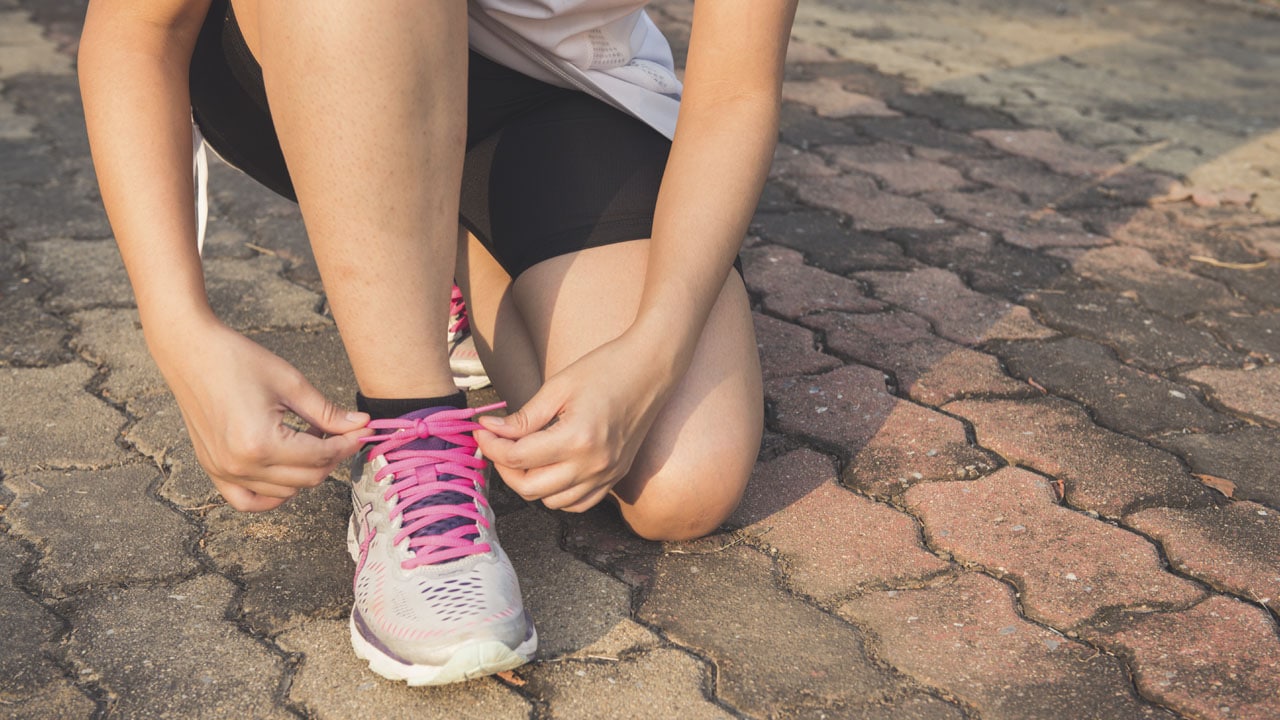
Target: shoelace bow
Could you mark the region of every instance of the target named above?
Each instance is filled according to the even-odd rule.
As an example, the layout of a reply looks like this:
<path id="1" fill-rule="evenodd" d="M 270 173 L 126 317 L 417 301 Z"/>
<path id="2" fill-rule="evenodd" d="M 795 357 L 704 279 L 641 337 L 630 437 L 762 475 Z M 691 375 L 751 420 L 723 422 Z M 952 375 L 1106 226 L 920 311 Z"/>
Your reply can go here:
<path id="1" fill-rule="evenodd" d="M 369 451 L 369 459 L 382 454 L 388 464 L 375 473 L 375 482 L 391 476 L 394 480 L 383 495 L 386 501 L 398 496 L 398 501 L 389 513 L 391 518 L 402 515 L 402 527 L 392 540 L 397 546 L 407 538 L 413 557 L 401 563 L 404 570 L 486 552 L 491 549 L 490 544 L 477 542 L 480 524 L 488 529 L 489 523 L 477 506 L 488 506 L 483 492 L 485 460 L 475 455 L 477 445 L 472 432 L 483 427 L 470 419 L 478 414 L 506 406 L 504 402 L 482 407 L 444 410 L 416 420 L 384 419 L 371 421 L 367 427 L 390 432 L 365 437 L 362 441 L 376 443 Z M 442 504 L 411 508 L 415 504 L 443 492 L 461 493 L 475 502 Z M 464 518 L 472 521 L 438 534 L 419 533 L 431 524 L 447 518 Z M 451 446 L 443 449 L 402 449 L 406 444 L 437 437 Z"/>
<path id="2" fill-rule="evenodd" d="M 469 318 L 467 314 L 466 308 L 460 288 L 454 284 L 452 289 L 449 314 L 451 318 L 455 318 L 448 330 L 451 338 L 456 338 L 469 330 Z"/>

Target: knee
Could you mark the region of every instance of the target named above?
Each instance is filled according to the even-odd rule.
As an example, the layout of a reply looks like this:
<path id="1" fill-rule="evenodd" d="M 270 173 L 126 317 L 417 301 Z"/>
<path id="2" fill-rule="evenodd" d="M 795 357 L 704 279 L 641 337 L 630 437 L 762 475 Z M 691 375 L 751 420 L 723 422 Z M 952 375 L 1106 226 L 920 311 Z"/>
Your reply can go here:
<path id="1" fill-rule="evenodd" d="M 642 488 L 630 503 L 625 500 L 619 503 L 623 519 L 634 533 L 649 541 L 681 541 L 701 538 L 716 531 L 736 509 L 743 495 L 753 462 L 748 461 L 705 466 L 701 468 L 677 468 L 665 467 L 635 483 Z"/>

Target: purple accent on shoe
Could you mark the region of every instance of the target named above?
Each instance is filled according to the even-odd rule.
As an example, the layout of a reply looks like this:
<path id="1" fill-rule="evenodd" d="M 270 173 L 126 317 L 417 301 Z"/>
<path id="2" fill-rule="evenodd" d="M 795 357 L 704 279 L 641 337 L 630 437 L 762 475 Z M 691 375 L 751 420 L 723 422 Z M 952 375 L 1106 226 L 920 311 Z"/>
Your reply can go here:
<path id="1" fill-rule="evenodd" d="M 456 528 L 474 522 L 464 517 L 449 517 L 430 524 L 412 534 L 413 537 L 440 535 Z M 470 498 L 460 492 L 438 492 L 408 507 L 412 509 L 441 505 L 452 505 L 470 502 Z M 451 447 L 447 441 L 437 436 L 412 441 L 403 446 L 403 450 L 443 450 Z M 401 420 L 415 420 L 424 418 L 441 411 L 459 409 L 448 406 L 438 406 L 439 407 L 426 408 L 400 416 Z M 456 478 L 455 475 L 440 475 L 441 480 Z M 475 539 L 478 534 L 472 533 L 461 537 Z"/>
<path id="2" fill-rule="evenodd" d="M 363 639 L 377 649 L 383 654 L 393 660 L 410 667 L 413 664 L 395 653 L 382 642 L 369 628 L 357 609 L 353 607 L 352 612 L 352 617 L 355 627 Z"/>

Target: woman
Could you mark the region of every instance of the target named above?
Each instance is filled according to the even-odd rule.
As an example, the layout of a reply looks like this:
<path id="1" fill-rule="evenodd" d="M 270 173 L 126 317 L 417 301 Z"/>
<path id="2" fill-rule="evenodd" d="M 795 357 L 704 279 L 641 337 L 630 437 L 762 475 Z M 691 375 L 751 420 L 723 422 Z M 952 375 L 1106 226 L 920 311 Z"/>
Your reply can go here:
<path id="1" fill-rule="evenodd" d="M 795 0 L 700 0 L 695 7 L 682 100 L 667 46 L 636 0 L 331 0 L 234 0 L 231 8 L 204 0 L 92 0 L 80 49 L 80 75 L 90 139 L 104 201 L 133 285 L 148 347 L 177 398 L 198 456 L 222 496 L 240 511 L 267 511 L 322 479 L 366 442 L 374 445 L 355 462 L 350 547 L 357 564 L 351 628 L 354 648 L 379 674 L 417 684 L 450 682 L 511 668 L 529 659 L 537 643 L 512 570 L 492 531 L 477 446 L 518 494 L 556 509 L 581 512 L 610 497 L 632 530 L 649 539 L 688 539 L 713 531 L 738 503 L 758 449 L 762 419 L 760 374 L 745 288 L 731 268 L 764 181 L 775 143 L 782 67 Z M 282 360 L 220 323 L 208 307 L 197 251 L 189 126 L 191 116 L 226 159 L 300 205 L 326 293 L 360 388 L 356 414 L 339 409 Z M 451 380 L 444 337 L 453 278 L 464 290 L 479 351 L 500 395 L 517 413 L 474 421 Z M 281 423 L 287 409 L 309 421 L 313 433 L 295 433 Z"/>

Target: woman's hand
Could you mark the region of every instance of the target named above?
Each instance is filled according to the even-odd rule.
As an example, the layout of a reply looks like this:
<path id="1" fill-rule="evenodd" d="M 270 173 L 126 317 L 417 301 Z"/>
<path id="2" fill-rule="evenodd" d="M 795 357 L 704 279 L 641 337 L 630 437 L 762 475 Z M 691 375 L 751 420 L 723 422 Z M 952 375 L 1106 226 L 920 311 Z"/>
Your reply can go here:
<path id="1" fill-rule="evenodd" d="M 344 411 L 327 399 L 287 362 L 214 319 L 183 328 L 183 332 L 164 331 L 165 339 L 148 337 L 152 352 L 176 398 L 198 458 L 222 496 L 237 510 L 257 512 L 274 509 L 303 488 L 319 485 L 343 459 L 360 449 L 359 438 L 369 434 L 367 414 Z M 285 411 L 292 411 L 312 426 L 304 433 L 284 425 Z"/>
<path id="2" fill-rule="evenodd" d="M 540 500 L 549 508 L 581 513 L 599 503 L 629 470 L 655 418 L 679 375 L 653 357 L 650 346 L 633 334 L 626 334 L 592 351 L 547 380 L 539 391 L 517 412 L 504 418 L 485 416 L 478 420 L 487 429 L 475 432 L 482 453 L 491 460 L 509 487 L 527 500 Z"/>

